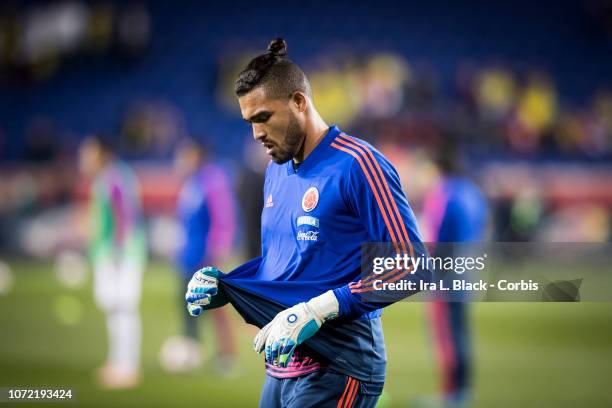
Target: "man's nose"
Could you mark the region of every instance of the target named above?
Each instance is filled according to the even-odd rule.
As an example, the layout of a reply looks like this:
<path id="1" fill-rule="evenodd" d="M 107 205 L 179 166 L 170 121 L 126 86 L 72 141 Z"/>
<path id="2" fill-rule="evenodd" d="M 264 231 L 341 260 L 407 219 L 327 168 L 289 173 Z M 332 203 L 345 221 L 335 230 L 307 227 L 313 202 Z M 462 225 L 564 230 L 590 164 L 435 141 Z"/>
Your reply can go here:
<path id="1" fill-rule="evenodd" d="M 261 141 L 265 138 L 266 134 L 264 130 L 259 126 L 254 125 L 253 128 L 253 135 L 255 140 L 257 141 Z"/>

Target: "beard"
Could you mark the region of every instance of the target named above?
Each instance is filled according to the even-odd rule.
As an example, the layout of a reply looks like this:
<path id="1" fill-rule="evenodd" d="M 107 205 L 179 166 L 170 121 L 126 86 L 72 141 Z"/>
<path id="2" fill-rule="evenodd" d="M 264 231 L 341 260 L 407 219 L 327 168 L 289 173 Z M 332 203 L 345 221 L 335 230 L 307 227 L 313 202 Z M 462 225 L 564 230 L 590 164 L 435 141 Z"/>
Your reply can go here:
<path id="1" fill-rule="evenodd" d="M 299 123 L 293 113 L 289 112 L 289 121 L 284 139 L 278 147 L 277 145 L 277 151 L 270 154 L 273 161 L 278 164 L 282 164 L 296 157 L 303 147 L 304 142 L 306 135 L 305 131 L 300 127 Z"/>

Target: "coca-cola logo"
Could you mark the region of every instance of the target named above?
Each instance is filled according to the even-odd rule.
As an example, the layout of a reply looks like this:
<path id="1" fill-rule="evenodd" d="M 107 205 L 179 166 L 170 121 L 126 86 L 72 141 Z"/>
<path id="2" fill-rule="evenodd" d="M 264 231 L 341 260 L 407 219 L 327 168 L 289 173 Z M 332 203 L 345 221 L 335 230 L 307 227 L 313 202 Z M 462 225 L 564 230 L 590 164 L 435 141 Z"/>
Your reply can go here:
<path id="1" fill-rule="evenodd" d="M 302 241 L 317 241 L 318 237 L 319 231 L 309 231 L 303 232 L 305 231 L 299 231 L 297 235 L 297 240 Z"/>

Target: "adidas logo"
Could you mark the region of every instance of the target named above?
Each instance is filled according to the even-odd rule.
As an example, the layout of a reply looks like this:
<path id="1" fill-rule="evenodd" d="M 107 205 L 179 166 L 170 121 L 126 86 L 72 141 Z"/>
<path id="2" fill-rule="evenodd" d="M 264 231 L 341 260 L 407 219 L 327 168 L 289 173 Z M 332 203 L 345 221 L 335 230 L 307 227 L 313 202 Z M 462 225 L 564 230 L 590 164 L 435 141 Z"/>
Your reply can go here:
<path id="1" fill-rule="evenodd" d="M 265 208 L 273 207 L 273 201 L 272 194 L 270 194 L 267 199 L 265 204 Z"/>

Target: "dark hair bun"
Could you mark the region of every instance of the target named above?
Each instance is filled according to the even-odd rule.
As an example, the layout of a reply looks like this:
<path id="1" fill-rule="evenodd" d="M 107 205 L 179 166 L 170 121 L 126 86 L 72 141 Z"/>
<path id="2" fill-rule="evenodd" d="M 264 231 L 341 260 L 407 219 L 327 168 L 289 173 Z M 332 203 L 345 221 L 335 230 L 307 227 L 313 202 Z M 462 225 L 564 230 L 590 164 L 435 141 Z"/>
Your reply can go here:
<path id="1" fill-rule="evenodd" d="M 287 55 L 287 44 L 284 39 L 280 38 L 276 38 L 270 42 L 267 49 L 268 53 L 274 56 L 281 57 L 286 57 Z"/>

